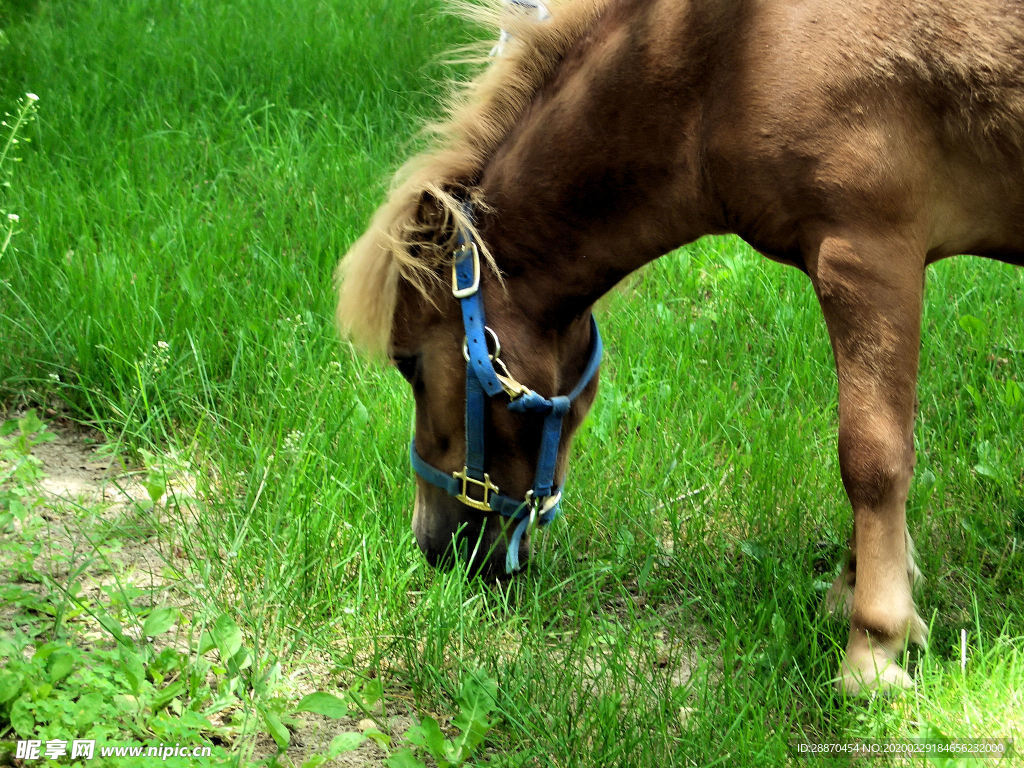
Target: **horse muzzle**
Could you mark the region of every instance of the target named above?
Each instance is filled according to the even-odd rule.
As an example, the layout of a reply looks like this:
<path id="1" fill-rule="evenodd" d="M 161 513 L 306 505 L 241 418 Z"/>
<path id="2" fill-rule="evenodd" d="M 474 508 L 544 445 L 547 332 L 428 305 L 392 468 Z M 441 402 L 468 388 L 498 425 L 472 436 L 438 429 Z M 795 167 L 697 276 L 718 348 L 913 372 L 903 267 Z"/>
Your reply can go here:
<path id="1" fill-rule="evenodd" d="M 434 486 L 418 481 L 412 528 L 419 548 L 430 565 L 439 568 L 466 567 L 470 572 L 487 577 L 506 578 L 512 575 L 506 566 L 513 525 L 510 520 L 496 513 L 485 514 L 468 507 Z M 517 561 L 524 566 L 529 558 L 530 545 L 527 533 L 516 540 Z"/>

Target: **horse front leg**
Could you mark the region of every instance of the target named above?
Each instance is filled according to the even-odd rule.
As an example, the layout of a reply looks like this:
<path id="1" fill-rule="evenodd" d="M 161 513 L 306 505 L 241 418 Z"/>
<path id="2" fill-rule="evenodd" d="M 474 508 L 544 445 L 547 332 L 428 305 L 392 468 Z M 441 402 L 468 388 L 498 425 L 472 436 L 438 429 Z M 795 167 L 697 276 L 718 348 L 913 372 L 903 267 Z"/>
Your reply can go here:
<path id="1" fill-rule="evenodd" d="M 822 241 L 810 272 L 827 324 L 835 358 L 839 388 L 839 456 L 842 479 L 855 516 L 850 560 L 831 596 L 833 603 L 845 602 L 843 586 L 853 590 L 849 603 L 850 633 L 839 683 L 848 692 L 910 686 L 913 682 L 896 661 L 909 640 L 924 644 L 927 628 L 916 612 L 912 595 L 912 580 L 917 572 L 906 522 L 905 504 L 914 466 L 913 426 L 916 407 L 916 389 L 924 261 L 918 250 L 901 241 L 872 238 L 830 237 Z"/>

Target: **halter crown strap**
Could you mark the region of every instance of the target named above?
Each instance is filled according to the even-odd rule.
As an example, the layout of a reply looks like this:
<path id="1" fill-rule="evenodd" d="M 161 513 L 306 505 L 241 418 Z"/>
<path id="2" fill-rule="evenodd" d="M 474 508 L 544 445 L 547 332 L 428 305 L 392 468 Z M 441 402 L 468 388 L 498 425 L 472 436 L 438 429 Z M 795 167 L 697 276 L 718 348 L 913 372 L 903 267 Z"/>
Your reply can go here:
<path id="1" fill-rule="evenodd" d="M 453 259 L 452 293 L 460 302 L 465 332 L 464 354 L 467 360 L 465 425 L 466 441 L 465 465 L 461 472 L 445 473 L 425 461 L 416 450 L 414 437 L 409 450 L 413 470 L 427 482 L 441 489 L 471 508 L 498 513 L 515 523 L 506 552 L 506 572 L 511 573 L 520 569 L 518 551 L 522 537 L 532 525 L 546 525 L 560 513 L 561 490 L 554 485 L 554 480 L 563 421 L 573 402 L 587 387 L 599 369 L 603 346 L 595 318 L 590 317 L 591 337 L 588 361 L 575 387 L 566 395 L 545 398 L 513 379 L 500 359 L 500 346 L 496 334 L 486 326 L 480 290 L 480 260 L 478 246 L 469 232 L 460 227 L 457 233 L 457 249 Z M 533 485 L 521 501 L 502 494 L 485 471 L 485 424 L 486 400 L 503 394 L 509 395 L 508 408 L 514 412 L 544 415 L 539 451 Z M 494 350 L 487 343 L 493 340 Z M 503 373 L 496 372 L 496 363 Z"/>

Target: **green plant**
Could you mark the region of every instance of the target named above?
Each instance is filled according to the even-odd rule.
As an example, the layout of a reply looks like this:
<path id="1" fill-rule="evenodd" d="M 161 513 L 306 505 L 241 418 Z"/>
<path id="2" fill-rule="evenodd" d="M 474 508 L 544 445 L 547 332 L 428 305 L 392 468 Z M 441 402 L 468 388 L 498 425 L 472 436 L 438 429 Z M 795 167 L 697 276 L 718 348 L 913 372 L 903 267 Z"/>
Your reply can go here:
<path id="1" fill-rule="evenodd" d="M 459 711 L 451 722 L 456 734 L 451 738 L 446 737 L 437 720 L 428 716 L 424 717 L 407 731 L 405 737 L 414 747 L 403 747 L 390 756 L 386 764 L 392 768 L 425 768 L 424 756 L 430 756 L 439 768 L 456 768 L 467 763 L 482 744 L 487 734 L 495 725 L 492 715 L 496 707 L 497 683 L 482 671 L 470 672 L 465 678 L 456 701 Z"/>
<path id="2" fill-rule="evenodd" d="M 111 617 L 105 616 L 102 623 L 119 641 L 112 647 L 85 649 L 67 638 L 38 645 L 28 658 L 23 657 L 23 644 L 10 639 L 0 643 L 0 656 L 6 660 L 0 674 L 0 737 L 9 732 L 23 739 L 87 738 L 107 742 L 124 739 L 209 743 L 209 736 L 223 732 L 206 717 L 213 692 L 207 679 L 209 668 L 201 659 L 168 647 L 158 650 L 146 642 L 131 642 Z M 145 621 L 146 630 L 161 634 L 169 628 L 170 614 L 160 608 Z"/>
<path id="3" fill-rule="evenodd" d="M 0 139 L 3 143 L 0 149 L 0 186 L 5 194 L 10 185 L 11 166 L 21 160 L 14 150 L 17 145 L 28 140 L 23 135 L 25 129 L 34 117 L 39 97 L 33 93 L 28 93 L 19 101 L 14 116 L 8 113 L 5 120 L 0 123 L 0 127 L 6 129 L 6 137 Z M 19 215 L 6 209 L 3 198 L 0 196 L 0 260 L 2 260 L 20 221 Z"/>
<path id="4" fill-rule="evenodd" d="M 40 500 L 39 482 L 42 478 L 42 462 L 31 452 L 35 446 L 54 440 L 55 436 L 38 417 L 36 410 L 29 410 L 23 417 L 5 421 L 0 427 L 0 531 L 7 530 L 15 519 L 23 520 Z"/>
<path id="5" fill-rule="evenodd" d="M 41 460 L 31 452 L 34 447 L 53 440 L 55 436 L 38 417 L 34 410 L 16 419 L 9 419 L 0 426 L 0 535 L 7 538 L 6 550 L 9 570 L 22 581 L 37 582 L 42 580 L 35 567 L 35 560 L 42 548 L 40 533 L 44 528 L 36 512 L 44 497 L 40 485 L 43 475 Z M 34 594 L 17 584 L 2 584 L 0 590 L 10 602 L 26 605 L 39 605 Z"/>

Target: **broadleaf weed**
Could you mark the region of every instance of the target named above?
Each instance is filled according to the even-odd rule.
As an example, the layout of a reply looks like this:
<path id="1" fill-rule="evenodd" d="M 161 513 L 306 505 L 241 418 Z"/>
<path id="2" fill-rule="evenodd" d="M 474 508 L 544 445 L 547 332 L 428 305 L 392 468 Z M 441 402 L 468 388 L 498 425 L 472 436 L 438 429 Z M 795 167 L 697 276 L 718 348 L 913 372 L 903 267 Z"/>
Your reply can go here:
<path id="1" fill-rule="evenodd" d="M 454 738 L 447 738 L 436 719 L 428 716 L 423 718 L 406 732 L 406 738 L 413 748 L 404 747 L 390 756 L 386 764 L 392 768 L 423 768 L 426 764 L 422 757 L 427 756 L 434 760 L 439 768 L 457 768 L 466 764 L 474 755 L 495 723 L 491 716 L 496 707 L 497 683 L 482 671 L 475 671 L 468 674 L 463 681 L 457 701 L 459 712 L 451 722 L 457 732 Z"/>
<path id="2" fill-rule="evenodd" d="M 43 475 L 40 460 L 32 454 L 32 449 L 36 446 L 54 439 L 53 433 L 48 431 L 33 409 L 21 417 L 9 420 L 0 425 L 0 530 L 6 529 L 15 519 L 24 520 L 39 499 L 39 483 Z"/>

